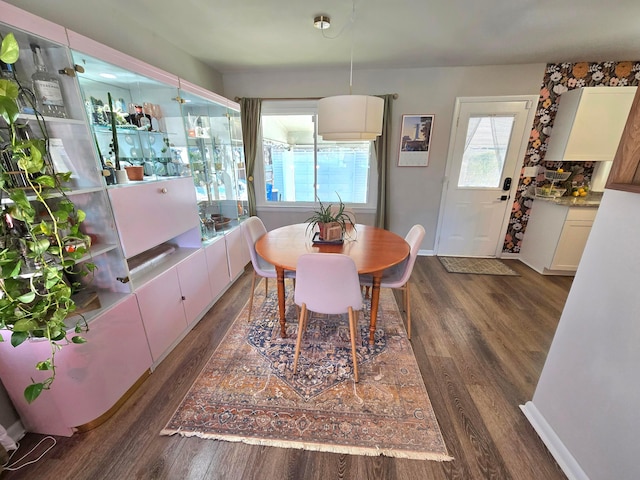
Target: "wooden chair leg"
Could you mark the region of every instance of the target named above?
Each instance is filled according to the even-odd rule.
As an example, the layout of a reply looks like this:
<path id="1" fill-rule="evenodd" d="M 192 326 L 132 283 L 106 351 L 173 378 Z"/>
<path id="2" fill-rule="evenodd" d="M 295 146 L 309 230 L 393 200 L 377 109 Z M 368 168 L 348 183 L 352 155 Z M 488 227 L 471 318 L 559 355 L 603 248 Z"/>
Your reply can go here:
<path id="1" fill-rule="evenodd" d="M 248 317 L 247 322 L 250 322 L 252 311 L 253 302 L 254 296 L 255 284 L 257 275 L 255 271 L 256 270 L 254 270 L 252 278 L 251 290 L 250 294 L 249 307 Z"/>
<path id="2" fill-rule="evenodd" d="M 298 326 L 298 332 L 295 349 L 293 368 L 293 373 L 296 374 L 297 370 L 297 366 L 301 345 L 301 341 L 303 333 L 306 327 L 306 323 L 307 309 L 306 304 L 303 303 L 300 309 L 300 312 Z"/>
<path id="3" fill-rule="evenodd" d="M 358 312 L 354 312 L 350 306 L 349 309 L 349 323 L 351 344 L 353 364 L 354 378 L 356 384 L 359 380 L 359 376 L 357 359 L 356 350 L 356 328 L 357 324 Z"/>
<path id="4" fill-rule="evenodd" d="M 268 295 L 268 278 L 265 277 L 265 299 Z"/>

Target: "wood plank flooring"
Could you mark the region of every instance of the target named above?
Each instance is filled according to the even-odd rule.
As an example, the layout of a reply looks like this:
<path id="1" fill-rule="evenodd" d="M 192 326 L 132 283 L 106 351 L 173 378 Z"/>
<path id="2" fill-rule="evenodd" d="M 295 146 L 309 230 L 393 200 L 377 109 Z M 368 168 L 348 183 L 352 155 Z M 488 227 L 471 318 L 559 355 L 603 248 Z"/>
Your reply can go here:
<path id="1" fill-rule="evenodd" d="M 520 276 L 491 276 L 447 273 L 436 257 L 418 257 L 412 279 L 413 348 L 450 453 L 456 460 L 444 463 L 377 457 L 355 456 L 256 446 L 195 438 L 165 437 L 159 434 L 248 297 L 251 280 L 249 268 L 193 330 L 111 419 L 98 428 L 69 438 L 57 437 L 57 445 L 40 461 L 19 471 L 0 474 L 2 480 L 37 479 L 244 479 L 277 480 L 387 479 L 391 480 L 490 479 L 554 480 L 566 478 L 519 409 L 519 405 L 531 399 L 572 282 L 572 277 L 543 277 L 515 259 L 506 261 Z M 41 439 L 41 435 L 28 434 L 21 442 L 20 453 L 25 452 Z"/>

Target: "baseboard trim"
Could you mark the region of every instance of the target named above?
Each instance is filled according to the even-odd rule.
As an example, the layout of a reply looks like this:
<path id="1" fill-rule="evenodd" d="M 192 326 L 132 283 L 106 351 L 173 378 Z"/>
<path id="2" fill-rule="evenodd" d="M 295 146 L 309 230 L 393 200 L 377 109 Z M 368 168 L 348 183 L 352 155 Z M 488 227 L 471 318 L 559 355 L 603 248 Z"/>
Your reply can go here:
<path id="1" fill-rule="evenodd" d="M 560 467 L 567 476 L 569 480 L 589 480 L 589 478 L 583 470 L 570 452 L 531 400 L 519 406 L 549 451 L 558 463 Z"/>

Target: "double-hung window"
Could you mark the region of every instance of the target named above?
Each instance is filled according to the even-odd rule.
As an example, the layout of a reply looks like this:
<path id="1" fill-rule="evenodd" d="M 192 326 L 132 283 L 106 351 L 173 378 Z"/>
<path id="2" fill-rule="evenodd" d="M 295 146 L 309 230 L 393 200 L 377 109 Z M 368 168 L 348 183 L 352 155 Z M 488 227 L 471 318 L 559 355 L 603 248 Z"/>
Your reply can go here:
<path id="1" fill-rule="evenodd" d="M 340 142 L 324 141 L 317 134 L 316 101 L 265 101 L 262 105 L 262 150 L 264 190 L 255 192 L 262 199 L 257 202 L 263 205 L 276 205 L 310 203 L 320 200 L 324 203 L 335 203 L 340 198 L 344 203 L 366 207 L 375 206 L 376 167 L 373 157 L 373 143 L 369 141 Z"/>

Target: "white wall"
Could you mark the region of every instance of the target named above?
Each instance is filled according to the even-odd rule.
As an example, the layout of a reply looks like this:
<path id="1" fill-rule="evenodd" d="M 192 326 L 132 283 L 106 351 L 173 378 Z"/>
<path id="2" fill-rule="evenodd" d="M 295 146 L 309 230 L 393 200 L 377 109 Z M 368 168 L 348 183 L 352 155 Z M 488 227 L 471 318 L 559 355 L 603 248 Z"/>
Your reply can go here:
<path id="1" fill-rule="evenodd" d="M 222 94 L 222 78 L 220 74 L 170 43 L 169 39 L 173 32 L 154 31 L 154 25 L 146 23 L 144 18 L 136 18 L 127 11 L 123 11 L 106 1 L 101 2 L 86 0 L 45 1 L 39 0 L 3 0 L 8 3 L 90 38 L 126 54 L 174 74 L 206 89 Z M 86 21 L 100 17 L 104 22 Z M 180 8 L 177 2 L 175 8 Z"/>
<path id="2" fill-rule="evenodd" d="M 586 475 L 591 480 L 620 480 L 640 478 L 640 444 L 637 439 L 640 422 L 640 383 L 638 373 L 640 366 L 640 297 L 638 287 L 640 283 L 640 250 L 637 245 L 640 234 L 640 194 L 606 190 L 549 352 L 529 410 L 536 410 Z"/>
<path id="3" fill-rule="evenodd" d="M 545 70 L 544 63 L 505 66 L 402 69 L 354 71 L 353 93 L 381 94 L 398 93 L 399 97 L 393 103 L 392 143 L 391 160 L 393 164 L 390 175 L 390 230 L 404 236 L 413 224 L 420 223 L 425 227 L 426 233 L 421 250 L 433 250 L 443 181 L 444 177 L 455 99 L 460 96 L 492 96 L 530 94 L 538 95 Z M 317 97 L 348 93 L 349 81 L 349 70 L 320 70 L 314 71 L 268 73 L 264 74 L 249 73 L 227 74 L 223 75 L 224 95 L 229 98 L 242 97 L 280 98 Z M 431 144 L 430 163 L 428 167 L 396 167 L 402 114 L 435 114 Z M 271 210 L 268 214 L 270 222 L 275 214 Z"/>

